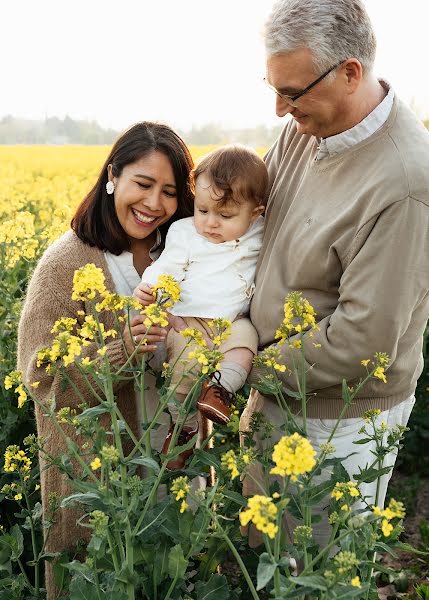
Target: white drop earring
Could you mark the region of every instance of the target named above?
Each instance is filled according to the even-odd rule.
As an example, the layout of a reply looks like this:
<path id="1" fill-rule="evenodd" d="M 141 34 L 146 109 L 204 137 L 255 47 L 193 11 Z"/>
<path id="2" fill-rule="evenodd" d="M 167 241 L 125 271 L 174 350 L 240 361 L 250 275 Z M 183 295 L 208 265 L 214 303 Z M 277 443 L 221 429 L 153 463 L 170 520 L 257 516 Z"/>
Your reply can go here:
<path id="1" fill-rule="evenodd" d="M 106 184 L 106 191 L 109 195 L 113 194 L 115 187 L 114 182 L 109 180 Z"/>

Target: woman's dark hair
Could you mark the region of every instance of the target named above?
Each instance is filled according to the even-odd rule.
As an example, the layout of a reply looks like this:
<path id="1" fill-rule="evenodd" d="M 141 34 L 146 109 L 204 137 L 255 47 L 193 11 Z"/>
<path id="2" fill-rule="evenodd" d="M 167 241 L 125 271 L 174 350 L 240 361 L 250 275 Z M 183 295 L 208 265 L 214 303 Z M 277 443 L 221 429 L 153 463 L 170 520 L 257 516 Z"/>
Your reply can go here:
<path id="1" fill-rule="evenodd" d="M 92 189 L 80 204 L 71 222 L 71 227 L 83 242 L 118 255 L 129 248 L 129 240 L 117 217 L 113 196 L 106 193 L 106 184 L 108 180 L 108 165 L 112 164 L 112 174 L 116 177 L 120 176 L 124 167 L 139 160 L 146 155 L 155 151 L 161 152 L 169 159 L 174 173 L 177 196 L 178 208 L 172 219 L 160 227 L 163 238 L 169 226 L 175 220 L 191 216 L 193 212 L 193 194 L 191 189 L 189 176 L 193 166 L 193 161 L 189 151 L 183 140 L 168 125 L 152 122 L 142 122 L 134 125 L 124 132 L 115 143 L 103 167 L 96 183 Z"/>

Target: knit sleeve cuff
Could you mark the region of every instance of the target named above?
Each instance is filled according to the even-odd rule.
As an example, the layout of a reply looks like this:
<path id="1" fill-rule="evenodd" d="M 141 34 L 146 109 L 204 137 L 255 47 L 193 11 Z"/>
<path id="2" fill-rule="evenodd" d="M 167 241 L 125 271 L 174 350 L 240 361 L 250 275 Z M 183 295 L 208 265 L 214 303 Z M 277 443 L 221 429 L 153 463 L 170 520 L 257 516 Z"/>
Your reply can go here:
<path id="1" fill-rule="evenodd" d="M 124 349 L 122 339 L 112 341 L 107 344 L 107 351 L 106 353 L 108 358 L 111 365 L 121 365 L 125 363 L 127 359 Z"/>
<path id="2" fill-rule="evenodd" d="M 253 366 L 247 378 L 247 383 L 252 386 L 252 385 L 256 384 L 256 385 L 260 382 L 260 378 L 264 375 L 266 375 L 266 369 L 262 367 L 259 367 Z"/>

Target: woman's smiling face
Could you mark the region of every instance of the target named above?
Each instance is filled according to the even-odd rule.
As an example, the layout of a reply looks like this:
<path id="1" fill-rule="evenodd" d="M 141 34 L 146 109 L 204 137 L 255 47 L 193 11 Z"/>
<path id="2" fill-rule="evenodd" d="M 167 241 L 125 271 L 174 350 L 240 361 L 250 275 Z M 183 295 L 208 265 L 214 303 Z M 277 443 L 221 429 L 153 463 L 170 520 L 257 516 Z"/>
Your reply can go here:
<path id="1" fill-rule="evenodd" d="M 115 184 L 114 198 L 116 213 L 120 224 L 131 241 L 145 239 L 161 225 L 169 220 L 177 210 L 177 199 L 176 184 L 172 166 L 167 156 L 159 151 L 153 151 L 138 160 L 125 166 L 119 177 L 113 177 L 109 166 L 109 179 Z"/>

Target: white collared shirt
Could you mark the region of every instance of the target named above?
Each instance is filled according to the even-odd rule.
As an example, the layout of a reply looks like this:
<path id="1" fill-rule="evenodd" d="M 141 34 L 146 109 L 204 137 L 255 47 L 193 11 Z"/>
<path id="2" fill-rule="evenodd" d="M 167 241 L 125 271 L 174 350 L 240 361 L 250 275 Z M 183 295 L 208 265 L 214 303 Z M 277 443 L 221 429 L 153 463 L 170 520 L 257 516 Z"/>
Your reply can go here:
<path id="1" fill-rule="evenodd" d="M 380 104 L 378 104 L 372 112 L 359 123 L 350 129 L 335 135 L 320 140 L 318 152 L 316 156 L 316 160 L 322 160 L 328 157 L 332 157 L 336 155 L 371 136 L 374 133 L 385 123 L 391 111 L 394 97 L 394 91 L 385 80 L 380 80 L 381 85 L 389 91 Z"/>
<path id="2" fill-rule="evenodd" d="M 123 251 L 120 255 L 116 255 L 106 250 L 105 255 L 107 264 L 118 294 L 125 296 L 132 296 L 135 289 L 141 280 L 140 276 L 134 266 L 132 253 L 128 251 Z M 149 251 L 149 255 L 152 261 L 156 260 L 159 256 L 161 252 L 160 248 L 162 237 L 158 228 L 156 231 L 156 242 Z"/>
<path id="3" fill-rule="evenodd" d="M 258 217 L 245 234 L 236 240 L 215 244 L 196 232 L 193 216 L 175 222 L 170 226 L 166 239 L 165 248 L 159 259 L 146 269 L 141 280 L 153 286 L 161 274 L 169 274 L 179 282 L 181 287 L 181 298 L 170 311 L 175 315 L 184 317 L 189 316 L 207 318 L 221 317 L 232 321 L 240 314 L 246 314 L 249 309 L 250 300 L 253 294 L 256 265 L 262 242 L 264 223 L 263 217 Z"/>

